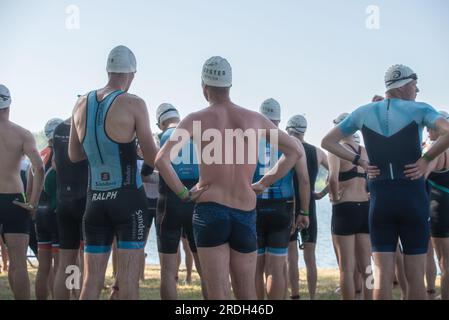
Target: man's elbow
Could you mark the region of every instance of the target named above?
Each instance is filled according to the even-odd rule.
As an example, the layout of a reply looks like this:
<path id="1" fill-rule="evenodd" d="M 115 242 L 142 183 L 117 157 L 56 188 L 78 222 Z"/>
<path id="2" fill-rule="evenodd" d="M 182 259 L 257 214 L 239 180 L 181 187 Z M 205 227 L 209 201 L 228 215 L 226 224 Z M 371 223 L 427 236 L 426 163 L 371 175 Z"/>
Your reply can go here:
<path id="1" fill-rule="evenodd" d="M 154 164 L 155 168 L 157 168 L 160 172 L 161 167 L 163 166 L 164 160 L 163 154 L 160 152 L 159 151 L 156 155 L 155 159 L 154 160 Z"/>
<path id="2" fill-rule="evenodd" d="M 38 177 L 43 177 L 45 174 L 45 169 L 43 163 L 39 163 L 41 164 L 38 164 L 34 166 L 33 167 L 33 171 L 35 176 Z"/>
<path id="3" fill-rule="evenodd" d="M 72 163 L 77 163 L 81 161 L 85 160 L 85 159 L 84 155 L 81 155 L 80 153 L 72 151 L 69 148 L 68 154 L 69 158 Z"/>
<path id="4" fill-rule="evenodd" d="M 310 181 L 308 176 L 301 176 L 300 180 L 300 184 L 304 187 L 309 187 L 310 185 Z"/>
<path id="5" fill-rule="evenodd" d="M 331 143 L 331 142 L 328 136 L 327 136 L 323 138 L 321 142 L 321 147 L 324 149 L 329 151 L 329 150 Z"/>
<path id="6" fill-rule="evenodd" d="M 303 152 L 302 154 L 301 150 L 298 145 L 294 145 L 296 146 L 290 150 L 291 152 L 289 154 L 292 160 L 294 160 L 295 164 L 303 155 Z"/>

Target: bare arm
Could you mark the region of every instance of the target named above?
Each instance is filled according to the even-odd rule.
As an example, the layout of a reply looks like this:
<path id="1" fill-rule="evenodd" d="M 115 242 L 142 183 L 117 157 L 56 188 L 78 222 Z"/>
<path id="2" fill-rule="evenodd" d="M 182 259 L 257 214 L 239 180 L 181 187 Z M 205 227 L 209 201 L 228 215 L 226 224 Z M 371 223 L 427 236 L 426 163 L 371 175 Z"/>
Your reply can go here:
<path id="1" fill-rule="evenodd" d="M 434 160 L 444 152 L 449 149 L 449 122 L 443 118 L 439 118 L 435 124 L 435 128 L 439 135 L 438 139 L 431 147 L 426 154 L 422 157 L 414 164 L 407 165 L 404 172 L 407 177 L 413 180 L 417 180 L 426 175 L 429 171 L 429 167 L 432 161 Z"/>
<path id="2" fill-rule="evenodd" d="M 322 166 L 327 170 L 329 171 L 329 165 L 327 156 L 320 148 L 316 148 L 318 157 L 318 167 Z"/>
<path id="3" fill-rule="evenodd" d="M 434 159 L 440 155 L 444 152 L 449 149 L 449 122 L 442 118 L 436 121 L 435 126 L 437 132 L 438 132 L 439 136 L 438 140 L 431 146 L 429 150 L 426 154 L 430 159 Z"/>
<path id="4" fill-rule="evenodd" d="M 298 179 L 299 195 L 301 205 L 300 209 L 304 212 L 309 212 L 310 197 L 311 193 L 309 176 L 307 166 L 307 161 L 306 156 L 302 155 L 295 165 L 295 171 Z M 301 143 L 298 144 L 302 152 L 304 152 L 304 149 Z"/>
<path id="5" fill-rule="evenodd" d="M 155 160 L 158 149 L 155 143 L 150 126 L 150 121 L 148 112 L 147 107 L 144 101 L 139 98 L 135 110 L 136 110 L 135 117 L 136 129 L 136 133 L 143 156 L 144 160 L 144 163 L 154 168 L 155 166 Z"/>
<path id="6" fill-rule="evenodd" d="M 340 166 L 340 159 L 336 156 L 332 154 L 329 154 L 329 189 L 330 195 L 333 201 L 338 201 L 339 197 L 339 179 L 338 181 Z"/>
<path id="7" fill-rule="evenodd" d="M 37 207 L 42 190 L 43 186 L 44 178 L 44 165 L 39 153 L 37 149 L 35 139 L 31 133 L 27 132 L 23 146 L 23 151 L 26 156 L 30 159 L 31 167 L 30 172 L 32 171 L 34 172 L 34 176 L 28 184 L 32 183 L 32 188 L 29 196 L 28 203 L 32 205 L 35 209 Z"/>
<path id="8" fill-rule="evenodd" d="M 33 187 L 33 174 L 31 165 L 30 165 L 27 171 L 27 179 L 26 194 L 26 198 L 29 199 L 30 199 Z"/>
<path id="9" fill-rule="evenodd" d="M 84 149 L 80 140 L 76 125 L 76 119 L 79 107 L 84 103 L 86 103 L 86 98 L 81 96 L 77 102 L 77 104 L 75 105 L 71 120 L 71 124 L 69 144 L 68 153 L 70 160 L 75 163 L 85 160 L 87 158 Z"/>
<path id="10" fill-rule="evenodd" d="M 179 151 L 191 139 L 193 132 L 193 124 L 194 116 L 190 115 L 179 123 L 171 138 L 165 143 L 156 156 L 155 165 L 158 170 L 160 175 L 164 180 L 170 189 L 177 195 L 183 194 L 186 188 L 177 175 L 172 165 L 171 158 L 172 152 L 174 157 L 179 153 L 171 151 L 175 148 Z M 191 200 L 197 199 L 207 188 L 207 186 L 200 186 L 192 188 L 191 192 Z M 177 137 L 181 137 L 181 141 L 179 143 Z M 183 199 L 189 195 L 188 193 Z"/>
<path id="11" fill-rule="evenodd" d="M 335 127 L 323 138 L 322 143 L 322 148 L 341 159 L 349 161 L 349 162 L 353 162 L 357 155 L 353 152 L 342 146 L 339 142 L 345 137 L 339 127 Z M 367 159 L 362 159 L 357 163 L 367 171 L 368 163 Z"/>

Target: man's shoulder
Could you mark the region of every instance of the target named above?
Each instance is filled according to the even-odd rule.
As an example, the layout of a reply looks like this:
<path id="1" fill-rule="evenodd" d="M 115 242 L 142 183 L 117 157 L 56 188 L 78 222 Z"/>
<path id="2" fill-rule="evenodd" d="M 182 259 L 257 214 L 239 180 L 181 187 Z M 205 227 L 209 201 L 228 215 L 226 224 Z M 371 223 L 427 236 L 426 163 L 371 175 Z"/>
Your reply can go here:
<path id="1" fill-rule="evenodd" d="M 29 130 L 24 128 L 17 124 L 13 122 L 10 122 L 10 132 L 12 132 L 16 135 L 18 135 L 22 137 L 33 136 L 33 135 Z"/>
<path id="2" fill-rule="evenodd" d="M 134 104 L 145 104 L 145 102 L 142 98 L 137 95 L 125 92 L 125 93 L 122 94 L 118 96 L 118 99 L 124 102 L 126 102 Z"/>
<path id="3" fill-rule="evenodd" d="M 376 102 L 372 102 L 358 107 L 355 111 L 356 112 L 361 113 L 372 112 L 376 109 L 381 107 L 384 103 L 384 101 L 378 101 Z"/>
<path id="4" fill-rule="evenodd" d="M 34 139 L 34 135 L 28 130 L 13 122 L 9 122 L 9 126 L 8 130 L 10 134 L 10 138 L 20 142 L 23 143 L 32 139 Z"/>

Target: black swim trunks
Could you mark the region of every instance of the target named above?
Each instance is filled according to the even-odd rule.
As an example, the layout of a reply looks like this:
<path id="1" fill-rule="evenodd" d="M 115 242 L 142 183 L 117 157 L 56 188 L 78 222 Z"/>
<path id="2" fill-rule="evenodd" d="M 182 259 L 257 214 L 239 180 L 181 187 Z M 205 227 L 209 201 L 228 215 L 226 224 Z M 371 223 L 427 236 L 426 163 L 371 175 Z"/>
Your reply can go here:
<path id="1" fill-rule="evenodd" d="M 0 194 L 0 224 L 2 227 L 2 234 L 30 234 L 31 220 L 31 214 L 27 210 L 20 207 L 12 203 L 16 201 L 26 203 L 25 194 Z"/>
<path id="2" fill-rule="evenodd" d="M 273 255 L 288 255 L 288 247 L 292 225 L 294 217 L 293 206 L 293 201 L 288 202 L 283 200 L 268 200 L 258 199 L 256 211 L 257 211 L 257 230 L 258 254 L 262 255 L 267 253 Z"/>
<path id="3" fill-rule="evenodd" d="M 256 214 L 256 210 L 246 211 L 232 208 L 216 203 L 209 202 L 207 203 L 200 203 L 196 204 L 193 219 L 193 228 L 196 245 L 199 248 L 210 248 L 220 246 L 228 243 L 230 248 L 241 253 L 251 253 L 257 251 Z"/>
<path id="4" fill-rule="evenodd" d="M 369 234 L 369 201 L 365 202 L 344 202 L 339 204 L 333 205 L 332 212 L 332 234 L 339 236 L 346 236 L 358 234 Z"/>

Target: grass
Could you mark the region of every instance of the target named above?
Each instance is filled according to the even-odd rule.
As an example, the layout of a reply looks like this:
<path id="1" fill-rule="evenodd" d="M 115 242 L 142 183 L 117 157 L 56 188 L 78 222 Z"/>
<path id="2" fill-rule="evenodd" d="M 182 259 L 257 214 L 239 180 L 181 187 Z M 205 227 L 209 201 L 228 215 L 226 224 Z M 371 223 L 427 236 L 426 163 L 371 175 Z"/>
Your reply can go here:
<path id="1" fill-rule="evenodd" d="M 339 282 L 338 269 L 318 269 L 318 276 L 319 276 L 316 299 L 321 300 L 340 300 L 340 294 L 335 292 Z M 156 265 L 147 265 L 145 272 L 145 280 L 140 283 L 140 299 L 145 300 L 159 300 L 160 268 Z M 179 275 L 180 283 L 178 287 L 178 298 L 181 300 L 202 300 L 201 289 L 198 274 L 194 271 L 192 275 L 192 285 L 187 285 L 183 284 L 186 274 L 186 270 L 181 267 Z M 8 285 L 7 273 L 0 273 L 0 300 L 11 300 L 13 297 Z M 300 295 L 302 300 L 308 299 L 307 287 L 305 269 L 300 269 Z M 35 299 L 34 290 L 34 284 L 37 270 L 34 268 L 29 268 L 29 272 L 31 284 L 32 299 Z M 112 286 L 113 282 L 112 273 L 112 269 L 108 268 L 106 279 L 106 286 Z M 104 290 L 101 295 L 101 299 L 109 299 L 109 290 Z M 394 299 L 400 299 L 400 290 L 395 287 L 394 294 Z M 439 279 L 437 279 L 437 285 L 439 285 Z"/>

